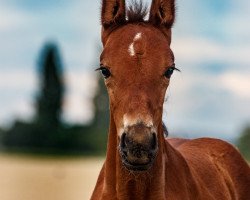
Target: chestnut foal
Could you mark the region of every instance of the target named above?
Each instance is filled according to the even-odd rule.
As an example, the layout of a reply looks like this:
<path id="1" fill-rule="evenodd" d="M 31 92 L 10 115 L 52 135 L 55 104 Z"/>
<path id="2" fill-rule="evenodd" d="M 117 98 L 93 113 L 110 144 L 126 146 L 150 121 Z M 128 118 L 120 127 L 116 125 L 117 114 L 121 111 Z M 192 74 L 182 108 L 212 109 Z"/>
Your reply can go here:
<path id="1" fill-rule="evenodd" d="M 250 168 L 236 149 L 231 145 L 223 141 L 216 139 L 203 138 L 191 140 L 179 139 L 165 139 L 163 134 L 162 117 L 164 98 L 172 73 L 176 70 L 173 53 L 170 48 L 171 38 L 171 30 L 175 17 L 175 0 L 153 0 L 148 21 L 143 20 L 147 12 L 138 4 L 127 9 L 125 5 L 125 0 L 102 0 L 102 40 L 104 48 L 100 58 L 101 63 L 99 69 L 103 74 L 109 95 L 110 101 L 110 126 L 106 160 L 101 171 L 91 199 L 96 200 L 197 200 L 225 200 L 236 199 L 245 200 L 250 199 Z"/>

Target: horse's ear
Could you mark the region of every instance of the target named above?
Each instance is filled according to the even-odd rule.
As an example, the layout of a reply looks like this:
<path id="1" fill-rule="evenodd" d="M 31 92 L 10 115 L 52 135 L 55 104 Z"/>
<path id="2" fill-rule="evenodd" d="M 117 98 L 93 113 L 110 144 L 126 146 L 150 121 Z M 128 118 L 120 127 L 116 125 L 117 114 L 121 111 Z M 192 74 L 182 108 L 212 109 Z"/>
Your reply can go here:
<path id="1" fill-rule="evenodd" d="M 151 7 L 149 21 L 154 24 L 159 26 L 163 26 L 167 28 L 171 28 L 174 22 L 175 18 L 175 0 L 153 0 Z"/>
<path id="2" fill-rule="evenodd" d="M 102 8 L 101 19 L 102 25 L 104 28 L 108 28 L 108 27 L 113 25 L 122 23 L 125 21 L 126 17 L 125 4 L 125 0 L 102 0 Z"/>

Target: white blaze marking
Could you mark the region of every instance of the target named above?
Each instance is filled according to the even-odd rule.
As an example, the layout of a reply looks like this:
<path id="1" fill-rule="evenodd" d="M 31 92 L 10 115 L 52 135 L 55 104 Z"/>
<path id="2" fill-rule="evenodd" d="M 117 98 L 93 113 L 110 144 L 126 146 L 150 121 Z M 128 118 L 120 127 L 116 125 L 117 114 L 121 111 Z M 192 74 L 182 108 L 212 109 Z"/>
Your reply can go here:
<path id="1" fill-rule="evenodd" d="M 153 127 L 153 123 L 151 119 L 148 118 L 143 120 L 141 117 L 133 118 L 130 117 L 125 114 L 123 117 L 123 124 L 124 128 L 128 127 L 133 126 L 139 123 L 143 123 L 145 126 L 149 127 Z"/>
<path id="2" fill-rule="evenodd" d="M 141 31 L 140 33 L 137 33 L 134 38 L 133 41 L 129 46 L 128 51 L 131 56 L 134 56 L 135 55 L 134 42 L 140 39 L 141 39 L 142 35 Z"/>
<path id="3" fill-rule="evenodd" d="M 146 127 L 151 128 L 151 131 L 157 133 L 156 130 L 156 129 L 153 125 L 152 119 L 147 117 L 146 119 L 142 120 L 142 118 L 138 116 L 139 117 L 133 118 L 131 117 L 126 114 L 123 117 L 123 127 L 120 127 L 119 132 L 118 130 L 118 135 L 120 136 L 125 132 L 127 128 L 138 124 L 139 123 L 143 123 Z"/>
<path id="4" fill-rule="evenodd" d="M 141 39 L 142 33 L 137 33 L 135 36 L 133 41 L 137 41 L 137 40 Z"/>
<path id="5" fill-rule="evenodd" d="M 134 44 L 135 43 L 131 43 L 129 46 L 129 49 L 128 50 L 130 55 L 133 56 L 135 55 Z"/>

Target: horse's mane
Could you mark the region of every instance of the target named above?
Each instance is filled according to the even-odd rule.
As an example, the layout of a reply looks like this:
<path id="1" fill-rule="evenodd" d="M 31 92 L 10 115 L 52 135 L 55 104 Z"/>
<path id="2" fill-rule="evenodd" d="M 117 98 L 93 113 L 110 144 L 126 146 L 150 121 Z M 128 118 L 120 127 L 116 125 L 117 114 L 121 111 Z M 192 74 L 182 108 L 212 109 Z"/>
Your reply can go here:
<path id="1" fill-rule="evenodd" d="M 142 1 L 143 0 L 141 0 L 138 2 L 134 0 L 132 0 L 131 4 L 128 6 L 127 11 L 127 22 L 129 23 L 144 22 L 145 20 L 145 18 L 148 14 L 148 10 L 147 6 L 144 5 Z"/>

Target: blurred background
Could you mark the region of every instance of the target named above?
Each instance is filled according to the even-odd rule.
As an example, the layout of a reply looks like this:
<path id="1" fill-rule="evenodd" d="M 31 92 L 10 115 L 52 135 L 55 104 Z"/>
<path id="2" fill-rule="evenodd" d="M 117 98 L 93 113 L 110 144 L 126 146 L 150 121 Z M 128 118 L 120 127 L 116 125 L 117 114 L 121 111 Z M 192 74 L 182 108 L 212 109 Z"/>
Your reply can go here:
<path id="1" fill-rule="evenodd" d="M 37 1 L 31 0 L 0 0 L 0 145 L 0 200 L 38 200 L 43 199 L 50 200 L 72 200 L 89 199 L 105 156 L 109 116 L 108 99 L 102 79 L 99 74 L 94 71 L 99 65 L 99 54 L 101 50 L 100 33 L 101 29 L 99 15 L 101 0 L 84 1 L 78 0 Z M 215 137 L 223 139 L 236 145 L 240 150 L 246 159 L 250 160 L 250 20 L 250 2 L 246 0 L 237 1 L 229 0 L 207 0 L 203 1 L 193 0 L 177 0 L 177 19 L 173 31 L 172 47 L 176 58 L 176 65 L 182 73 L 175 73 L 167 93 L 163 119 L 169 130 L 170 137 L 178 136 L 190 138 L 203 137 Z M 150 5 L 151 1 L 143 0 L 146 4 Z"/>

